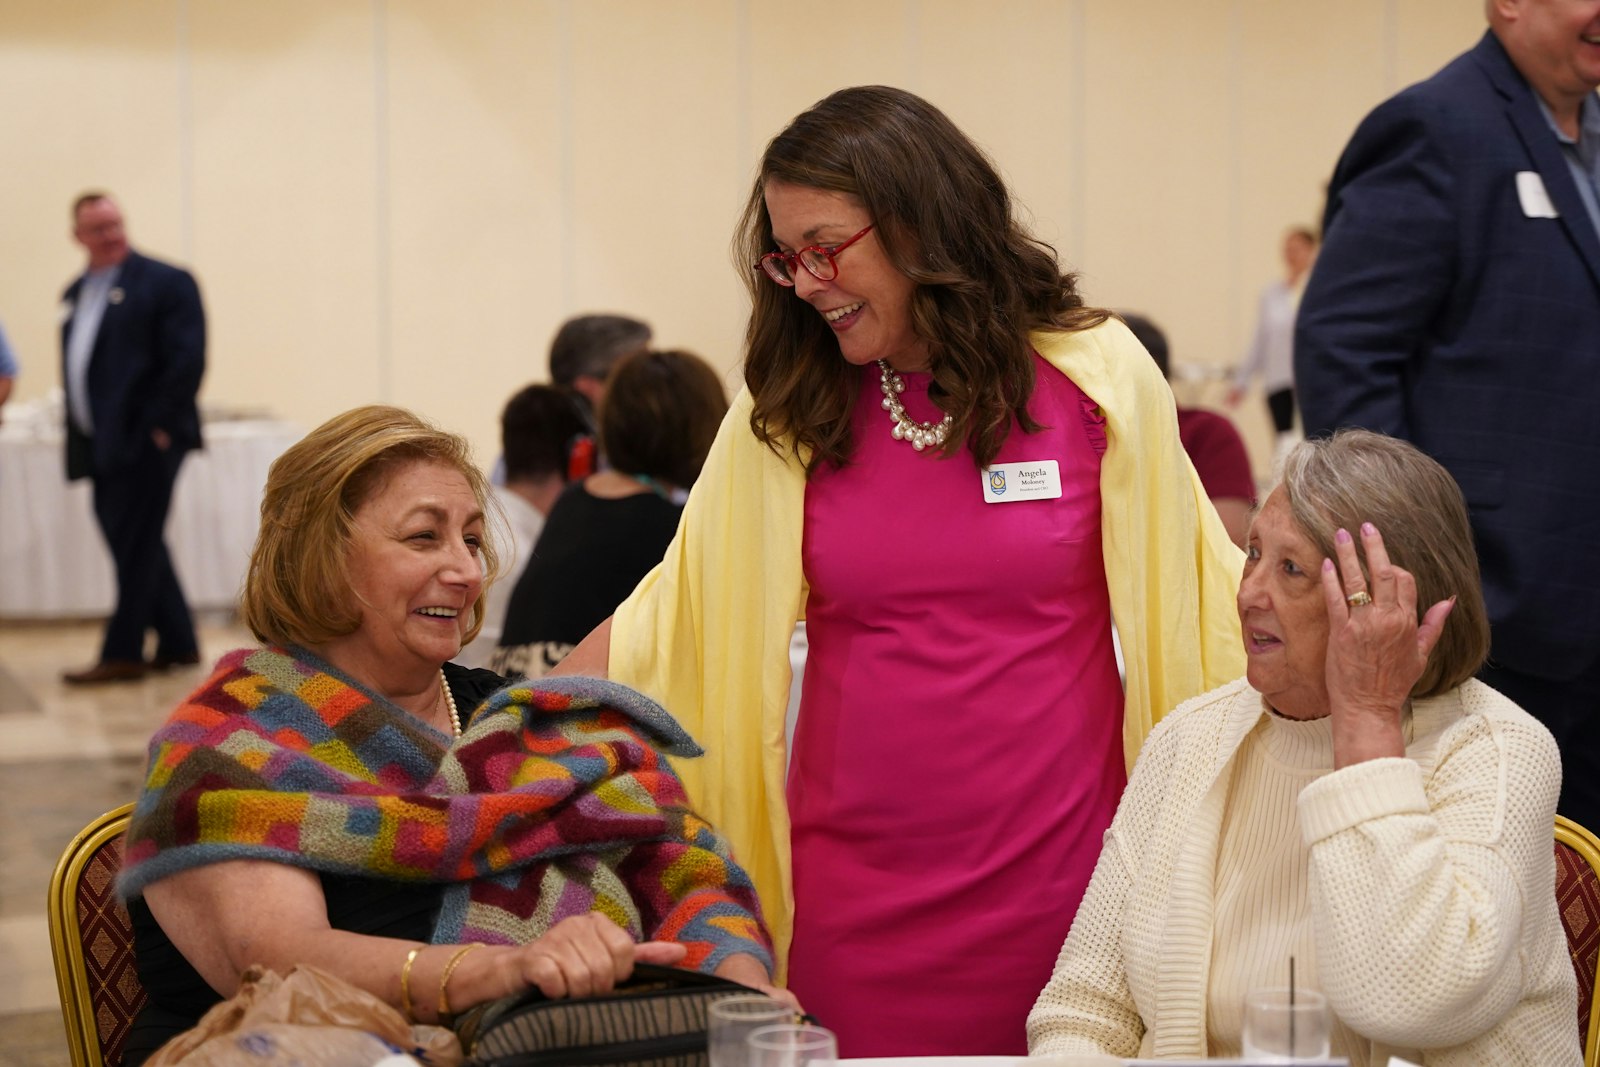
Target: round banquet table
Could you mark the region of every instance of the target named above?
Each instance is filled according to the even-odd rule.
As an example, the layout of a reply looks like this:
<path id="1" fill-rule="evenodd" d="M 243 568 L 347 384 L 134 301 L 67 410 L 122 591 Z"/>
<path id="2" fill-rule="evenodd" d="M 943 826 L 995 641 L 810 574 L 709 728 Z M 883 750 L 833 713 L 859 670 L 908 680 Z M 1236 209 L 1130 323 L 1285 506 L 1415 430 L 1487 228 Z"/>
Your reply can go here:
<path id="1" fill-rule="evenodd" d="M 0 619 L 94 618 L 110 615 L 115 593 L 111 561 L 92 511 L 90 482 L 66 482 L 64 471 L 64 446 L 59 425 L 44 429 L 8 418 L 0 427 Z M 270 463 L 303 434 L 296 426 L 275 420 L 208 421 L 204 428 L 205 448 L 188 454 L 180 471 L 167 524 L 167 543 L 188 602 L 197 611 L 231 611 L 235 607 L 258 526 L 261 495 Z"/>

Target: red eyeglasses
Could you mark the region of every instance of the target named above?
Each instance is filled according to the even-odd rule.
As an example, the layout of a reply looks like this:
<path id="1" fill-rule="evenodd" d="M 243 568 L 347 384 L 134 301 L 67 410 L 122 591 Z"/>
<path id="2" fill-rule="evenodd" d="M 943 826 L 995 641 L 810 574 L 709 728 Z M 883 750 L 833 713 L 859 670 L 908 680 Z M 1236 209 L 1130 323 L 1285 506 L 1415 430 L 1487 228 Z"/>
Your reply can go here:
<path id="1" fill-rule="evenodd" d="M 830 281 L 838 277 L 839 269 L 835 257 L 871 231 L 875 225 L 869 225 L 841 243 L 831 246 L 812 245 L 791 253 L 775 251 L 764 255 L 754 267 L 761 269 L 776 283 L 785 287 L 795 286 L 794 270 L 796 262 L 819 281 Z"/>

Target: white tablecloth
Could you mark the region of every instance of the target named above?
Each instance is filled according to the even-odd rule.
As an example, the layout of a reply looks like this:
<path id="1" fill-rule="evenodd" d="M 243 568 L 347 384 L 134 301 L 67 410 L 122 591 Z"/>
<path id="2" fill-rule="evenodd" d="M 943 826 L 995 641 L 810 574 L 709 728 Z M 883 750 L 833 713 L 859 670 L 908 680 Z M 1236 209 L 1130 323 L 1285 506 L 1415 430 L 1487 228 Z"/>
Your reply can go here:
<path id="1" fill-rule="evenodd" d="M 64 448 L 59 432 L 39 433 L 8 421 L 0 427 L 0 618 L 103 617 L 112 611 L 115 591 L 112 564 L 93 514 L 89 481 L 66 482 L 64 471 Z M 194 610 L 234 608 L 258 527 L 261 494 L 271 462 L 302 435 L 297 426 L 268 420 L 207 423 L 204 430 L 206 448 L 188 454 L 180 471 L 167 524 L 167 543 L 187 599 Z"/>

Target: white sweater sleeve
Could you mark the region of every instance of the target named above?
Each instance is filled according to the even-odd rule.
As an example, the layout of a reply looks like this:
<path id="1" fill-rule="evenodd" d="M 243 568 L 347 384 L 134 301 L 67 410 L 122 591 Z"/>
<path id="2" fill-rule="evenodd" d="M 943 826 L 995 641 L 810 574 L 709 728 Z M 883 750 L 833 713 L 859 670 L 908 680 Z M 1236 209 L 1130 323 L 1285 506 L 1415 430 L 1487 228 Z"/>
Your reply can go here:
<path id="1" fill-rule="evenodd" d="M 1442 741 L 1437 769 L 1424 788 L 1421 767 L 1409 758 L 1376 759 L 1332 772 L 1301 791 L 1297 807 L 1310 853 L 1310 888 L 1320 976 L 1331 1006 L 1346 1023 L 1368 1037 L 1394 1045 L 1419 1048 L 1460 1045 L 1488 1031 L 1516 1005 L 1530 976 L 1520 951 L 1527 901 L 1552 855 L 1551 824 L 1559 782 L 1559 758 L 1549 734 L 1529 724 L 1472 717 Z"/>
<path id="2" fill-rule="evenodd" d="M 1145 1029 L 1127 982 L 1121 943 L 1124 909 L 1132 879 L 1115 826 L 1107 833 L 1102 852 L 1051 977 L 1027 1019 L 1030 1056 L 1096 1053 L 1128 1058 L 1137 1056 Z"/>

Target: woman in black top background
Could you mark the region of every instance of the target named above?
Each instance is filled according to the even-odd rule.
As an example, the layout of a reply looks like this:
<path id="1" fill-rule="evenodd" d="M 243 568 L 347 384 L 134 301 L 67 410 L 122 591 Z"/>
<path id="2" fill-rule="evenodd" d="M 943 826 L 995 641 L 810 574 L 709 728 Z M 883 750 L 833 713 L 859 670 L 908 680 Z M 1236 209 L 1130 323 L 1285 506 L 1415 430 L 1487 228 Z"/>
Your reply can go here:
<path id="1" fill-rule="evenodd" d="M 683 501 L 700 471 L 727 408 L 726 394 L 718 374 L 698 356 L 681 351 L 646 351 L 626 358 L 611 373 L 599 415 L 600 446 L 609 468 L 569 486 L 552 509 L 529 562 L 513 592 L 491 669 L 509 677 L 542 677 L 585 636 L 607 618 L 661 558 L 677 527 Z"/>

